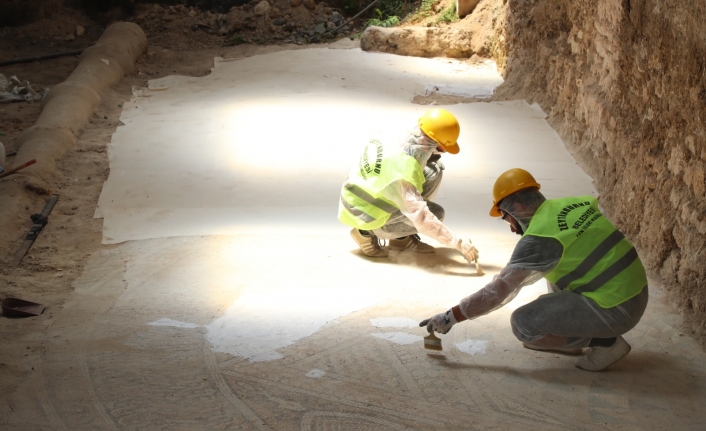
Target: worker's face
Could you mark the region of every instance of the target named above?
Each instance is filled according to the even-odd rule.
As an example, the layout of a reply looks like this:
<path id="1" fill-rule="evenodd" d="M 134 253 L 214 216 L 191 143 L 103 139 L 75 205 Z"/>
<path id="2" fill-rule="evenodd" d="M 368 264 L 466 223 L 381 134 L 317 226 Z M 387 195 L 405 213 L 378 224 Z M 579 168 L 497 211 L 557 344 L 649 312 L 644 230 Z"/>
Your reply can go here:
<path id="1" fill-rule="evenodd" d="M 437 143 L 436 147 L 434 151 L 434 154 L 441 154 L 446 153 L 446 150 Z M 433 141 L 433 139 L 432 139 L 422 131 L 422 134 L 429 139 Z M 436 143 L 435 140 L 434 142 Z"/>
<path id="2" fill-rule="evenodd" d="M 517 220 L 504 210 L 500 209 L 501 218 L 509 224 L 512 232 L 523 236 L 524 232 L 521 226 Z"/>

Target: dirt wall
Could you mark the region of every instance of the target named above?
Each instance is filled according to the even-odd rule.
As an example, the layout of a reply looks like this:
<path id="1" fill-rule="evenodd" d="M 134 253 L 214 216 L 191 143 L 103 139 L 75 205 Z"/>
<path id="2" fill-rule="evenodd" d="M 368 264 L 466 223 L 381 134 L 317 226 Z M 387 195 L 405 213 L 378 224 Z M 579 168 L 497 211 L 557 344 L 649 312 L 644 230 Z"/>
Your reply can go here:
<path id="1" fill-rule="evenodd" d="M 550 122 L 565 140 L 583 168 L 595 178 L 600 200 L 608 215 L 636 245 L 651 278 L 660 281 L 670 292 L 670 297 L 683 313 L 694 332 L 704 341 L 706 317 L 706 36 L 706 3 L 687 0 L 598 0 L 594 2 L 578 2 L 567 0 L 508 0 L 504 2 L 505 16 L 504 35 L 507 57 L 497 58 L 503 64 L 506 83 L 498 90 L 496 99 L 525 97 L 530 102 L 538 102 L 550 116 Z"/>
<path id="2" fill-rule="evenodd" d="M 63 6 L 63 0 L 0 0 L 0 27 L 9 26 L 14 26 L 34 22 L 40 19 L 45 18 L 61 11 Z"/>

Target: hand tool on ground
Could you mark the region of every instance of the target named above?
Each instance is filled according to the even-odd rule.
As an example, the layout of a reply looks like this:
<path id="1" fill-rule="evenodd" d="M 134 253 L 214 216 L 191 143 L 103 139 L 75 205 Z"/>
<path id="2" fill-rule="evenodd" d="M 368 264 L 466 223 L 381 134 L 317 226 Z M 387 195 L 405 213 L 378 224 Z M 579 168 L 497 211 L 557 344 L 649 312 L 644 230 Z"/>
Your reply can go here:
<path id="1" fill-rule="evenodd" d="M 33 159 L 21 165 L 16 167 L 0 173 L 0 178 L 3 178 L 14 173 L 31 165 L 35 163 L 36 163 L 36 159 Z"/>
<path id="2" fill-rule="evenodd" d="M 30 229 L 25 239 L 10 265 L 10 267 L 17 267 L 37 237 L 39 233 L 48 221 L 48 216 L 59 198 L 59 194 L 54 194 L 49 198 L 40 214 L 33 214 L 31 218 L 34 224 Z"/>

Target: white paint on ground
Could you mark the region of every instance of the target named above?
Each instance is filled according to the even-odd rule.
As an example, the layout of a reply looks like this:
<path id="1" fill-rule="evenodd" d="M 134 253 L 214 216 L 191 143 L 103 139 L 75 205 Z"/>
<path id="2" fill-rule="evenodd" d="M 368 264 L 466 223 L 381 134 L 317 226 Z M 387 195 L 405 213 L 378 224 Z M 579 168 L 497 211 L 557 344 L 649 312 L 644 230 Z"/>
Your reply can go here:
<path id="1" fill-rule="evenodd" d="M 459 343 L 455 343 L 456 347 L 462 352 L 467 353 L 471 355 L 482 354 L 486 353 L 487 340 L 469 340 Z"/>
<path id="2" fill-rule="evenodd" d="M 378 338 L 393 342 L 397 344 L 406 345 L 416 343 L 422 341 L 423 337 L 416 335 L 400 332 L 389 332 L 385 333 L 372 333 L 371 335 Z"/>
<path id="3" fill-rule="evenodd" d="M 247 358 L 252 362 L 280 359 L 283 355 L 276 350 L 289 346 L 298 340 L 309 336 L 327 323 L 337 318 L 373 305 L 378 302 L 378 297 L 370 292 L 362 294 L 354 290 L 339 290 L 328 288 L 311 288 L 301 287 L 293 291 L 289 285 L 282 289 L 259 292 L 250 291 L 236 300 L 226 311 L 224 315 L 216 319 L 207 326 L 207 338 L 213 345 L 213 350 Z"/>
<path id="4" fill-rule="evenodd" d="M 178 321 L 168 318 L 162 318 L 156 321 L 147 323 L 148 325 L 157 326 L 164 326 L 184 328 L 189 329 L 197 328 L 201 325 L 191 323 Z"/>
<path id="5" fill-rule="evenodd" d="M 400 317 L 387 317 L 385 318 L 376 318 L 370 319 L 372 326 L 380 328 L 389 327 L 409 328 L 418 327 L 418 321 L 410 318 Z"/>
<path id="6" fill-rule="evenodd" d="M 307 377 L 314 378 L 320 378 L 324 376 L 326 374 L 325 371 L 318 369 L 313 369 L 307 373 L 306 374 Z"/>

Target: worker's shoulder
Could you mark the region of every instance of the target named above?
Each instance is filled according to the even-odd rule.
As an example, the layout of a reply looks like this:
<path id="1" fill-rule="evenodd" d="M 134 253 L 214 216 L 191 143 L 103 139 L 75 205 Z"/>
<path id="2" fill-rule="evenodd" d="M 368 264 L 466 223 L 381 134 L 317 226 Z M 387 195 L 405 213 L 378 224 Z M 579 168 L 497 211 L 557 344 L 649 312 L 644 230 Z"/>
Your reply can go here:
<path id="1" fill-rule="evenodd" d="M 574 195 L 572 196 L 567 196 L 548 199 L 546 200 L 549 201 L 562 201 L 571 200 L 579 202 L 585 202 L 587 201 L 592 203 L 597 202 L 597 198 L 595 196 L 589 195 Z"/>

